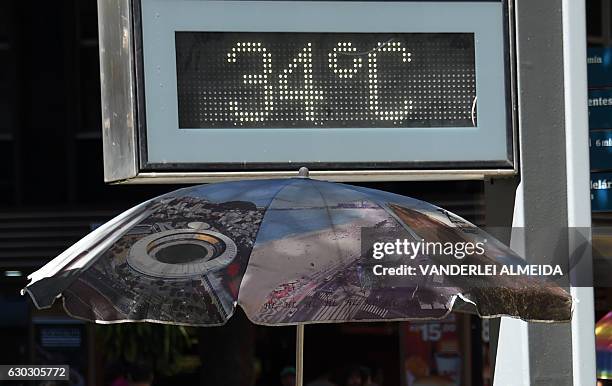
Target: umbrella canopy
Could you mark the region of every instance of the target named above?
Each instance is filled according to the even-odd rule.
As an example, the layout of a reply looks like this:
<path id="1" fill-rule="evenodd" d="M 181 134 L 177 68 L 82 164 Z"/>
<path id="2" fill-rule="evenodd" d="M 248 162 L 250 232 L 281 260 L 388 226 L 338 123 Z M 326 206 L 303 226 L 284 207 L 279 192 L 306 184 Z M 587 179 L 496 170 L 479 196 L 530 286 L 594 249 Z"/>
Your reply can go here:
<path id="1" fill-rule="evenodd" d="M 327 322 L 443 318 L 458 304 L 469 305 L 482 316 L 504 315 L 539 321 L 565 321 L 571 318 L 571 297 L 559 287 L 528 276 L 443 275 L 404 275 L 408 266 L 457 265 L 504 267 L 524 266 L 524 261 L 500 242 L 460 217 L 423 201 L 372 189 L 303 178 L 237 181 L 184 188 L 150 200 L 127 211 L 97 229 L 30 276 L 31 281 L 25 290 L 39 308 L 50 307 L 57 298 L 61 298 L 66 311 L 74 317 L 100 322 L 148 321 L 193 325 L 219 325 L 225 323 L 239 304 L 252 322 L 269 325 Z M 414 242 L 483 243 L 483 253 L 456 258 L 438 250 L 415 253 L 411 258 L 392 254 L 382 259 L 374 259 L 368 239 L 377 237 Z M 382 269 L 396 267 L 395 274 L 379 275 Z"/>

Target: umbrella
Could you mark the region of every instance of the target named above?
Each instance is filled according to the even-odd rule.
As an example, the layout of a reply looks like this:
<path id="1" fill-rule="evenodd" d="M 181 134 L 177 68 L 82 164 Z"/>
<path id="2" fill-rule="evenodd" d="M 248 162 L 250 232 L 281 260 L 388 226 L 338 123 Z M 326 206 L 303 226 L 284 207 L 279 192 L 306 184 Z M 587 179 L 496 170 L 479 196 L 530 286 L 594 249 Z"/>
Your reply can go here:
<path id="1" fill-rule="evenodd" d="M 267 325 L 301 324 L 312 322 L 373 321 L 444 318 L 453 308 L 470 309 L 482 316 L 504 315 L 538 321 L 568 321 L 571 316 L 571 298 L 562 288 L 531 276 L 511 275 L 451 274 L 437 271 L 433 274 L 409 274 L 410 267 L 489 267 L 495 271 L 525 266 L 524 261 L 506 246 L 467 221 L 443 209 L 422 201 L 373 189 L 309 179 L 305 169 L 298 178 L 225 182 L 184 188 L 147 201 L 125 212 L 95 230 L 29 277 L 31 281 L 25 289 L 39 309 L 51 306 L 60 297 L 66 312 L 74 317 L 103 323 L 144 321 L 201 326 L 225 324 L 239 304 L 252 322 Z M 393 240 L 424 247 L 407 258 L 405 251 L 376 248 L 393 246 Z M 458 245 L 481 245 L 481 253 L 457 255 Z M 442 250 L 442 246 L 456 247 L 452 256 Z M 433 250 L 424 250 L 427 242 L 433 243 Z"/>

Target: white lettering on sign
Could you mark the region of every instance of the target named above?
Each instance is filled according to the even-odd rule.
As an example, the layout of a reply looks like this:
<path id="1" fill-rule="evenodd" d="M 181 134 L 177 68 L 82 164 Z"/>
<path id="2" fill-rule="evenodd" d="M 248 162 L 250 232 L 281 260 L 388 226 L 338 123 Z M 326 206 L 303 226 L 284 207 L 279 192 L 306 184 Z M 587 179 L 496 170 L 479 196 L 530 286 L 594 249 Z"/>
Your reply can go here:
<path id="1" fill-rule="evenodd" d="M 612 106 L 612 97 L 607 98 L 601 97 L 597 97 L 599 98 L 589 98 L 588 101 L 588 107 L 593 107 Z"/>
<path id="2" fill-rule="evenodd" d="M 379 103 L 378 70 L 378 65 L 377 61 L 379 52 L 388 52 L 397 54 L 404 63 L 411 62 L 411 53 L 407 52 L 404 46 L 403 48 L 400 42 L 389 42 L 384 44 L 379 41 L 377 49 L 371 51 L 368 55 L 369 78 L 370 82 L 369 88 L 370 94 L 369 104 L 370 108 L 380 119 L 385 120 L 399 121 L 409 114 L 413 107 L 412 100 L 405 99 L 402 104 L 401 108 L 397 110 L 386 110 L 382 108 Z"/>
<path id="3" fill-rule="evenodd" d="M 319 101 L 323 100 L 323 91 L 314 89 L 313 80 L 312 55 L 311 42 L 307 44 L 289 66 L 279 75 L 280 81 L 279 85 L 280 89 L 280 100 L 297 100 L 302 101 L 305 105 L 305 110 L 306 120 L 315 121 L 315 101 Z M 303 71 L 303 89 L 297 90 L 291 90 L 288 86 L 288 78 L 298 67 L 302 67 Z"/>
<path id="4" fill-rule="evenodd" d="M 356 53 L 357 49 L 353 47 L 351 42 L 338 42 L 336 47 L 334 47 L 333 52 L 329 53 L 329 68 L 337 75 L 341 78 L 352 78 L 362 66 L 363 59 L 358 56 L 350 55 Z M 353 56 L 353 63 L 351 68 L 342 68 L 338 66 L 338 53 L 349 55 Z"/>
<path id="5" fill-rule="evenodd" d="M 280 100 L 300 101 L 304 103 L 305 118 L 309 121 L 315 121 L 315 103 L 324 100 L 323 90 L 315 89 L 313 77 L 313 66 L 312 43 L 308 42 L 305 46 L 292 61 L 279 75 L 279 94 Z M 263 88 L 263 110 L 242 110 L 238 100 L 229 101 L 230 108 L 235 118 L 240 122 L 253 122 L 264 121 L 274 107 L 273 96 L 274 92 L 273 87 L 269 82 L 272 72 L 272 56 L 260 42 L 238 42 L 227 55 L 227 62 L 236 64 L 238 53 L 255 53 L 261 55 L 264 70 L 259 74 L 243 74 L 243 83 L 247 85 L 258 85 Z M 401 121 L 413 110 L 413 101 L 409 99 L 400 100 L 400 107 L 396 109 L 386 109 L 380 104 L 379 81 L 379 70 L 378 59 L 382 53 L 395 55 L 404 63 L 410 63 L 413 55 L 399 42 L 379 43 L 374 49 L 363 54 L 368 56 L 368 73 L 369 107 L 378 119 L 386 121 Z M 335 74 L 344 79 L 351 79 L 363 65 L 363 59 L 357 55 L 352 60 L 352 67 L 344 68 L 338 65 L 338 54 L 357 54 L 356 48 L 352 46 L 352 42 L 338 42 L 328 56 L 328 66 Z M 299 74 L 303 76 L 300 89 L 290 89 L 289 76 L 293 74 Z"/>
<path id="6" fill-rule="evenodd" d="M 607 190 L 612 189 L 612 181 L 608 181 L 607 179 L 599 179 L 595 181 L 591 180 L 591 189 L 596 190 Z"/>
<path id="7" fill-rule="evenodd" d="M 264 106 L 263 111 L 245 111 L 240 109 L 238 100 L 229 101 L 229 108 L 240 122 L 249 121 L 263 121 L 273 109 L 273 93 L 272 86 L 268 84 L 268 77 L 272 72 L 272 61 L 271 54 L 267 52 L 266 48 L 259 42 L 241 42 L 232 48 L 231 52 L 227 53 L 227 59 L 229 63 L 237 63 L 237 53 L 257 53 L 262 56 L 263 70 L 261 74 L 243 74 L 243 83 L 250 85 L 262 85 L 263 90 Z"/>
<path id="8" fill-rule="evenodd" d="M 587 64 L 601 64 L 603 63 L 603 59 L 601 56 L 595 55 L 596 56 L 588 57 L 587 58 Z"/>

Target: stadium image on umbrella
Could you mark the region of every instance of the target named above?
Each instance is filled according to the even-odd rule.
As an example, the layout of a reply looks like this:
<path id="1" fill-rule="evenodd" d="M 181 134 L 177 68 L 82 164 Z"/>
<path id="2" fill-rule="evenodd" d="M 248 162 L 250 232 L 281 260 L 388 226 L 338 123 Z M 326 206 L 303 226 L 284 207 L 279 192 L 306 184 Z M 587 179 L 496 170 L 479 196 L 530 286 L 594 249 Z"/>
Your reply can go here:
<path id="1" fill-rule="evenodd" d="M 144 321 L 202 326 L 224 324 L 239 305 L 253 323 L 268 325 L 303 324 L 313 322 L 379 321 L 444 318 L 454 307 L 473 311 L 484 317 L 505 315 L 532 321 L 566 321 L 571 318 L 572 298 L 556 284 L 531 276 L 474 275 L 376 275 L 384 267 L 463 264 L 504 268 L 525 266 L 524 260 L 494 238 L 458 216 L 423 201 L 372 189 L 309 179 L 305 169 L 298 178 L 228 182 L 184 188 L 147 201 L 125 212 L 97 229 L 30 276 L 31 282 L 25 289 L 39 309 L 49 307 L 59 298 L 72 317 L 103 323 Z M 417 253 L 411 257 L 392 255 L 376 260 L 366 239 L 381 236 L 390 240 L 427 241 L 449 243 L 482 243 L 484 252 L 459 258 L 435 251 Z"/>

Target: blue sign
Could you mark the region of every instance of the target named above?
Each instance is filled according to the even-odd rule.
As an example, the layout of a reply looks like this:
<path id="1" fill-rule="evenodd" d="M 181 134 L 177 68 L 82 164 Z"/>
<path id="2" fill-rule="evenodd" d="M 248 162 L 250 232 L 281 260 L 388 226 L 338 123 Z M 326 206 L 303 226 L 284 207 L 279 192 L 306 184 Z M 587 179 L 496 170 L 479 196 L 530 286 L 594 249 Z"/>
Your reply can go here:
<path id="1" fill-rule="evenodd" d="M 596 129 L 605 129 L 612 128 L 612 89 L 605 89 L 601 90 L 590 90 L 588 98 L 589 122 L 589 127 L 591 130 Z"/>
<path id="2" fill-rule="evenodd" d="M 587 63 L 588 67 L 588 82 L 589 88 L 612 87 L 612 47 L 607 47 L 605 48 L 589 48 L 588 51 Z"/>
<path id="3" fill-rule="evenodd" d="M 591 210 L 594 212 L 599 212 L 612 211 L 612 173 L 591 173 L 590 189 L 591 191 Z"/>
<path id="4" fill-rule="evenodd" d="M 591 170 L 612 170 L 612 130 L 600 130 L 596 131 L 591 131 L 589 143 L 590 151 L 590 160 Z"/>

